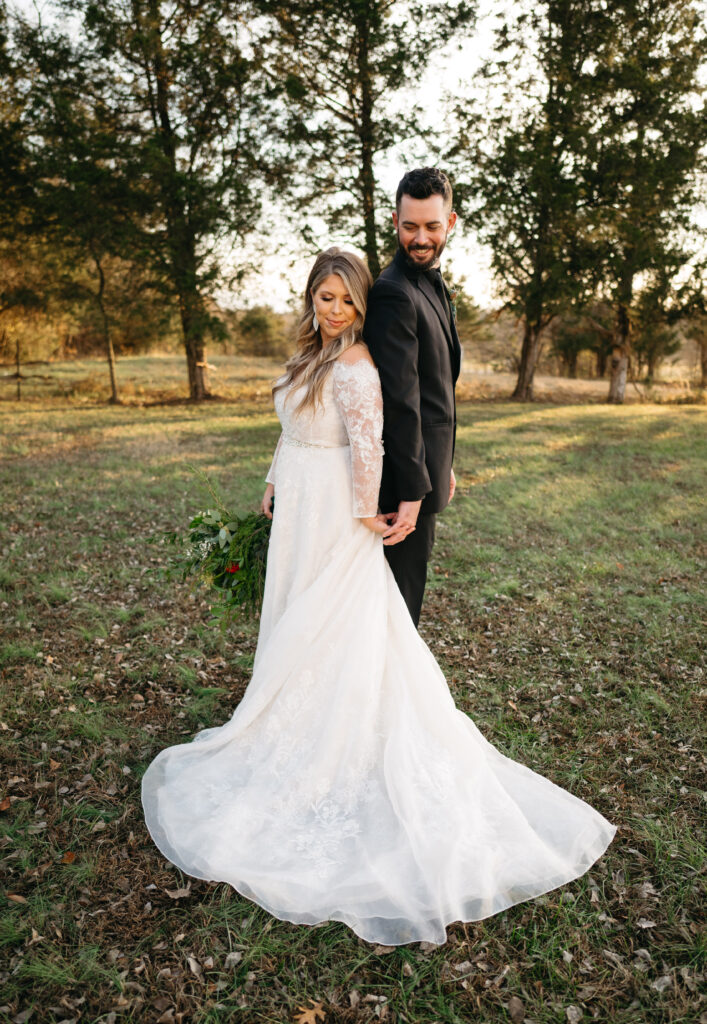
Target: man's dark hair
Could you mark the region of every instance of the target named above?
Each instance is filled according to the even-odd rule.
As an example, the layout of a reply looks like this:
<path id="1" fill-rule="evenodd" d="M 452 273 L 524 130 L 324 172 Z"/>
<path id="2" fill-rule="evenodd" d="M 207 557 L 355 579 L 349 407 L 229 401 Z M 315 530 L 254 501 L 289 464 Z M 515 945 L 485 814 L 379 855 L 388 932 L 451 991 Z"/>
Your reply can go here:
<path id="1" fill-rule="evenodd" d="M 398 209 L 403 195 L 408 195 L 416 199 L 425 199 L 435 194 L 440 194 L 443 198 L 445 207 L 452 207 L 452 190 L 450 182 L 446 174 L 442 171 L 433 167 L 425 167 L 408 171 L 401 180 L 398 186 L 396 194 L 396 209 Z"/>

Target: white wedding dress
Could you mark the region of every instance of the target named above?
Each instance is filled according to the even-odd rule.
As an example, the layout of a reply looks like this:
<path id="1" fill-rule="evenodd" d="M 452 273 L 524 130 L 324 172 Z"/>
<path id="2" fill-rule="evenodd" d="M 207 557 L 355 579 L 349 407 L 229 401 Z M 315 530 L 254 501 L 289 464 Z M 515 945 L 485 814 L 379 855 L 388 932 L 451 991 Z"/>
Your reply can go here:
<path id="1" fill-rule="evenodd" d="M 480 920 L 578 878 L 608 848 L 616 828 L 591 806 L 496 750 L 454 704 L 442 672 L 415 628 L 386 561 L 381 540 L 356 518 L 375 514 L 381 467 L 382 406 L 377 370 L 366 361 L 334 364 L 317 411 L 297 413 L 298 388 L 275 396 L 283 431 L 268 478 L 275 483 L 276 497 L 260 631 L 252 679 L 239 706 L 226 724 L 200 732 L 192 742 L 164 749 L 148 767 L 141 786 L 146 823 L 159 850 L 185 873 L 206 880 L 224 881 L 280 919 L 305 925 L 330 920 L 343 921 L 365 940 L 385 944 L 445 941 L 448 922 Z"/>

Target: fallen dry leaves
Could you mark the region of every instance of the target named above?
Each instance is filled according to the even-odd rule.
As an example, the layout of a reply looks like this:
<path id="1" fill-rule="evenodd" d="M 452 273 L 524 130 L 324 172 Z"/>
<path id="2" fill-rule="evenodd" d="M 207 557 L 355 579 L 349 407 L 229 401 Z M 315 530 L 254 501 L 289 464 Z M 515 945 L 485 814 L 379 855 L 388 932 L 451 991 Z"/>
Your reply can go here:
<path id="1" fill-rule="evenodd" d="M 165 864 L 145 833 L 139 800 L 139 771 L 164 745 L 189 741 L 200 726 L 226 721 L 249 679 L 255 636 L 245 629 L 221 642 L 207 625 L 208 610 L 198 597 L 159 588 L 145 572 L 157 556 L 142 543 L 146 529 L 174 526 L 194 496 L 181 497 L 180 459 L 213 460 L 225 492 L 232 488 L 233 458 L 240 481 L 262 473 L 247 461 L 276 437 L 272 418 L 254 425 L 251 455 L 226 427 L 209 408 L 154 413 L 165 438 L 156 442 L 155 428 L 122 408 L 104 438 L 103 410 L 81 410 L 94 432 L 62 433 L 63 412 L 53 420 L 61 450 L 56 471 L 41 453 L 15 462 L 0 523 L 4 562 L 8 639 L 20 653 L 0 667 L 0 731 L 4 751 L 0 852 L 10 894 L 4 908 L 13 929 L 0 979 L 10 1021 L 21 1019 L 32 1000 L 63 1019 L 189 1024 L 206 1016 L 255 1024 L 260 1019 L 299 1024 L 362 1024 L 404 1016 L 417 1024 L 433 1024 L 432 1004 L 443 994 L 451 1016 L 484 1024 L 549 1017 L 558 1022 L 624 1019 L 634 998 L 670 1019 L 700 1018 L 705 978 L 695 965 L 699 939 L 696 828 L 704 810 L 703 752 L 695 737 L 704 685 L 696 627 L 698 547 L 690 479 L 664 496 L 675 519 L 663 540 L 660 575 L 650 576 L 639 557 L 662 537 L 621 528 L 605 501 L 594 521 L 611 523 L 622 543 L 621 568 L 598 560 L 602 536 L 573 537 L 536 510 L 535 518 L 508 514 L 493 477 L 477 474 L 476 465 L 501 466 L 507 449 L 514 480 L 533 508 L 537 475 L 523 493 L 524 434 L 490 430 L 502 411 L 488 406 L 459 410 L 466 423 L 459 454 L 468 492 L 441 518 L 437 549 L 441 580 L 431 579 L 422 626 L 460 704 L 493 743 L 567 786 L 620 821 L 621 833 L 605 861 L 565 892 L 521 906 L 478 925 L 449 927 L 446 947 L 427 943 L 400 951 L 362 946 L 338 924 L 311 931 L 272 921 L 225 887 L 187 880 Z M 569 429 L 611 445 L 611 422 L 621 418 L 621 446 L 636 440 L 630 416 L 563 409 Z M 476 493 L 508 521 L 508 530 L 460 514 Z M 646 423 L 680 432 L 684 421 L 672 410 L 641 411 Z M 551 414 L 537 408 L 512 412 L 516 422 L 538 428 Z M 25 568 L 35 559 L 52 572 L 35 587 Z M 95 494 L 110 514 L 110 528 L 97 521 L 91 502 Z M 621 463 L 632 480 L 639 452 Z M 205 439 L 223 441 L 224 450 L 208 453 Z M 485 422 L 493 452 L 472 442 L 484 440 Z M 46 582 L 66 590 L 52 598 Z M 1 532 L 15 518 L 18 533 Z M 486 560 L 476 567 L 476 546 Z"/>
<path id="2" fill-rule="evenodd" d="M 319 1001 L 310 1000 L 310 1007 L 298 1007 L 293 1019 L 297 1024 L 323 1024 L 326 1016 L 323 1003 Z"/>

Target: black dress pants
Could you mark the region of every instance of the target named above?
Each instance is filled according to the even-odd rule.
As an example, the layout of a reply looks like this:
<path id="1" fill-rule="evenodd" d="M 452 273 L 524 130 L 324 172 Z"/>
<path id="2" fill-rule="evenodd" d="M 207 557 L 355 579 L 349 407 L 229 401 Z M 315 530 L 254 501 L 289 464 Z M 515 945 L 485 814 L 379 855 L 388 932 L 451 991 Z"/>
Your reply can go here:
<path id="1" fill-rule="evenodd" d="M 418 515 L 416 529 L 397 545 L 384 546 L 384 551 L 396 581 L 409 610 L 415 626 L 418 625 L 426 582 L 427 566 L 432 550 L 434 541 L 436 514 Z"/>

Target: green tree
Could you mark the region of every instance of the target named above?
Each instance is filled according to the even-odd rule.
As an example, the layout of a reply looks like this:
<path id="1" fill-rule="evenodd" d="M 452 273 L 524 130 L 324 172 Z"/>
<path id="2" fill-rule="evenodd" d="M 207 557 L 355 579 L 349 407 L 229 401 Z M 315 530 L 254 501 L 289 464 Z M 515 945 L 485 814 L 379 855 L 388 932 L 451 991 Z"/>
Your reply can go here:
<path id="1" fill-rule="evenodd" d="M 273 21 L 267 52 L 272 76 L 285 87 L 285 115 L 278 121 L 280 141 L 301 171 L 293 180 L 288 199 L 305 214 L 321 214 L 332 232 L 346 234 L 364 250 L 372 274 L 377 277 L 383 258 L 394 250 L 394 236 L 390 220 L 391 198 L 380 190 L 377 166 L 395 147 L 421 137 L 424 114 L 411 96 L 410 85 L 439 47 L 454 37 L 461 39 L 473 23 L 474 4 L 466 0 L 434 3 L 404 0 L 297 0 L 293 3 L 263 0 L 260 7 Z M 313 237 L 311 225 L 305 221 L 304 234 L 310 242 Z"/>
<path id="2" fill-rule="evenodd" d="M 614 30 L 601 41 L 592 78 L 594 98 L 583 142 L 582 173 L 593 196 L 595 215 L 593 229 L 605 296 L 614 308 L 613 343 L 609 402 L 623 403 L 637 317 L 635 306 L 638 282 L 645 278 L 673 280 L 694 254 L 680 239 L 689 236 L 691 214 L 699 199 L 700 168 L 704 169 L 707 134 L 707 104 L 699 82 L 707 51 L 707 29 L 693 0 L 619 0 L 606 8 Z"/>
<path id="3" fill-rule="evenodd" d="M 611 306 L 605 301 L 594 297 L 590 302 L 579 308 L 578 312 L 582 320 L 586 323 L 589 339 L 588 349 L 594 354 L 596 362 L 595 376 L 602 380 L 606 375 L 612 348 L 613 327 Z"/>
<path id="4" fill-rule="evenodd" d="M 46 268 L 43 251 L 37 245 L 17 246 L 18 236 L 14 233 L 11 239 L 0 237 L 0 358 L 3 362 L 14 361 L 15 371 L 11 376 L 16 379 L 16 397 L 21 399 L 22 363 L 32 356 L 22 338 L 23 326 L 43 315 L 47 307 Z"/>
<path id="5" fill-rule="evenodd" d="M 701 388 L 707 387 L 707 255 L 703 250 L 703 256 L 693 264 L 691 275 L 673 290 L 672 299 L 666 318 L 669 324 L 679 324 L 685 336 L 695 342 L 700 354 Z"/>
<path id="6" fill-rule="evenodd" d="M 454 306 L 457 330 L 461 343 L 478 349 L 491 340 L 492 336 L 488 313 L 477 304 L 469 293 L 467 282 L 463 280 L 459 280 L 450 285 L 450 292 Z M 454 270 L 449 268 L 449 272 L 454 280 Z"/>
<path id="7" fill-rule="evenodd" d="M 238 349 L 242 354 L 262 357 L 285 358 L 289 354 L 289 341 L 285 325 L 287 318 L 282 314 L 278 314 L 270 306 L 258 305 L 246 310 L 238 319 L 237 330 L 241 340 Z"/>
<path id="8" fill-rule="evenodd" d="M 532 399 L 534 375 L 548 324 L 570 304 L 585 301 L 593 287 L 591 254 L 583 244 L 587 197 L 577 170 L 577 151 L 581 149 L 585 121 L 591 101 L 586 70 L 607 30 L 604 5 L 583 0 L 544 0 L 530 8 L 511 9 L 496 35 L 494 54 L 483 64 L 478 81 L 487 83 L 483 98 L 469 104 L 465 101 L 456 105 L 457 138 L 448 155 L 456 169 L 455 191 L 468 223 L 491 251 L 492 267 L 508 310 L 521 319 L 524 330 L 518 377 L 512 398 L 524 401 Z"/>
<path id="9" fill-rule="evenodd" d="M 84 120 L 105 126 L 105 133 L 97 138 L 68 136 L 66 150 L 96 142 L 85 167 L 99 169 L 114 190 L 100 201 L 110 227 L 95 248 L 97 252 L 110 251 L 148 264 L 178 308 L 187 360 L 190 396 L 197 401 L 209 395 L 206 356 L 206 337 L 219 329 L 219 321 L 210 313 L 207 299 L 221 279 L 222 248 L 226 239 L 238 245 L 258 225 L 259 199 L 258 186 L 265 174 L 262 157 L 264 99 L 257 80 L 259 65 L 246 25 L 251 9 L 222 0 L 176 0 L 169 4 L 148 0 L 57 0 L 56 8 L 80 19 L 80 33 L 75 41 L 56 29 L 25 25 L 22 37 L 23 52 L 33 69 L 42 69 L 31 81 L 33 95 L 47 91 L 64 96 L 64 102 L 82 107 Z"/>
<path id="10" fill-rule="evenodd" d="M 32 210 L 31 174 L 28 165 L 24 119 L 25 101 L 20 87 L 21 71 L 14 50 L 8 4 L 0 0 L 0 357 L 4 361 L 9 357 L 14 358 L 18 400 L 21 396 L 21 372 L 22 350 L 19 328 L 23 320 L 41 312 L 46 304 L 42 261 L 37 252 L 23 244 L 25 227 Z"/>
<path id="11" fill-rule="evenodd" d="M 19 253 L 25 224 L 31 213 L 33 196 L 32 177 L 28 162 L 25 116 L 26 99 L 21 88 L 22 69 L 15 52 L 7 4 L 0 0 L 0 240 L 7 243 L 8 248 L 15 248 Z M 18 262 L 19 254 L 14 261 Z"/>
<path id="12" fill-rule="evenodd" d="M 82 101 L 83 70 L 76 67 L 74 77 L 69 74 L 69 62 L 74 54 L 66 54 L 60 82 L 51 72 L 56 50 L 37 52 L 37 65 L 44 87 L 41 91 L 33 90 L 32 124 L 41 128 L 41 143 L 34 154 L 35 181 L 32 226 L 54 248 L 65 253 L 60 276 L 52 283 L 68 299 L 78 297 L 87 298 L 94 305 L 99 318 L 103 348 L 108 364 L 112 403 L 118 403 L 115 354 L 106 291 L 106 269 L 111 253 L 128 252 L 135 232 L 126 213 L 131 207 L 131 191 L 122 177 L 113 173 L 112 159 L 116 129 L 110 119 L 104 124 L 100 119 L 103 109 L 93 110 Z M 67 275 L 67 265 L 73 268 Z"/>
<path id="13" fill-rule="evenodd" d="M 668 309 L 670 301 L 669 281 L 660 278 L 651 285 L 644 286 L 636 297 L 634 304 L 631 327 L 632 335 L 632 348 L 635 356 L 637 373 L 645 379 L 646 383 L 652 383 L 658 369 L 665 359 L 679 351 L 681 346 L 680 333 L 670 320 Z"/>
<path id="14" fill-rule="evenodd" d="M 558 358 L 567 376 L 573 379 L 577 377 L 578 367 L 578 357 L 582 351 L 592 350 L 595 342 L 596 332 L 584 317 L 570 314 L 556 318 L 550 329 L 552 354 Z"/>
<path id="15" fill-rule="evenodd" d="M 695 313 L 688 322 L 685 328 L 686 336 L 690 338 L 696 342 L 700 355 L 700 361 L 701 379 L 700 383 L 702 388 L 707 388 L 707 311 L 699 313 Z"/>
<path id="16" fill-rule="evenodd" d="M 0 232 L 4 238 L 12 233 L 13 224 L 17 219 L 26 200 L 27 178 L 24 172 L 24 142 L 22 126 L 22 112 L 23 106 L 20 92 L 17 87 L 18 69 L 13 58 L 8 9 L 4 0 L 0 0 Z"/>

